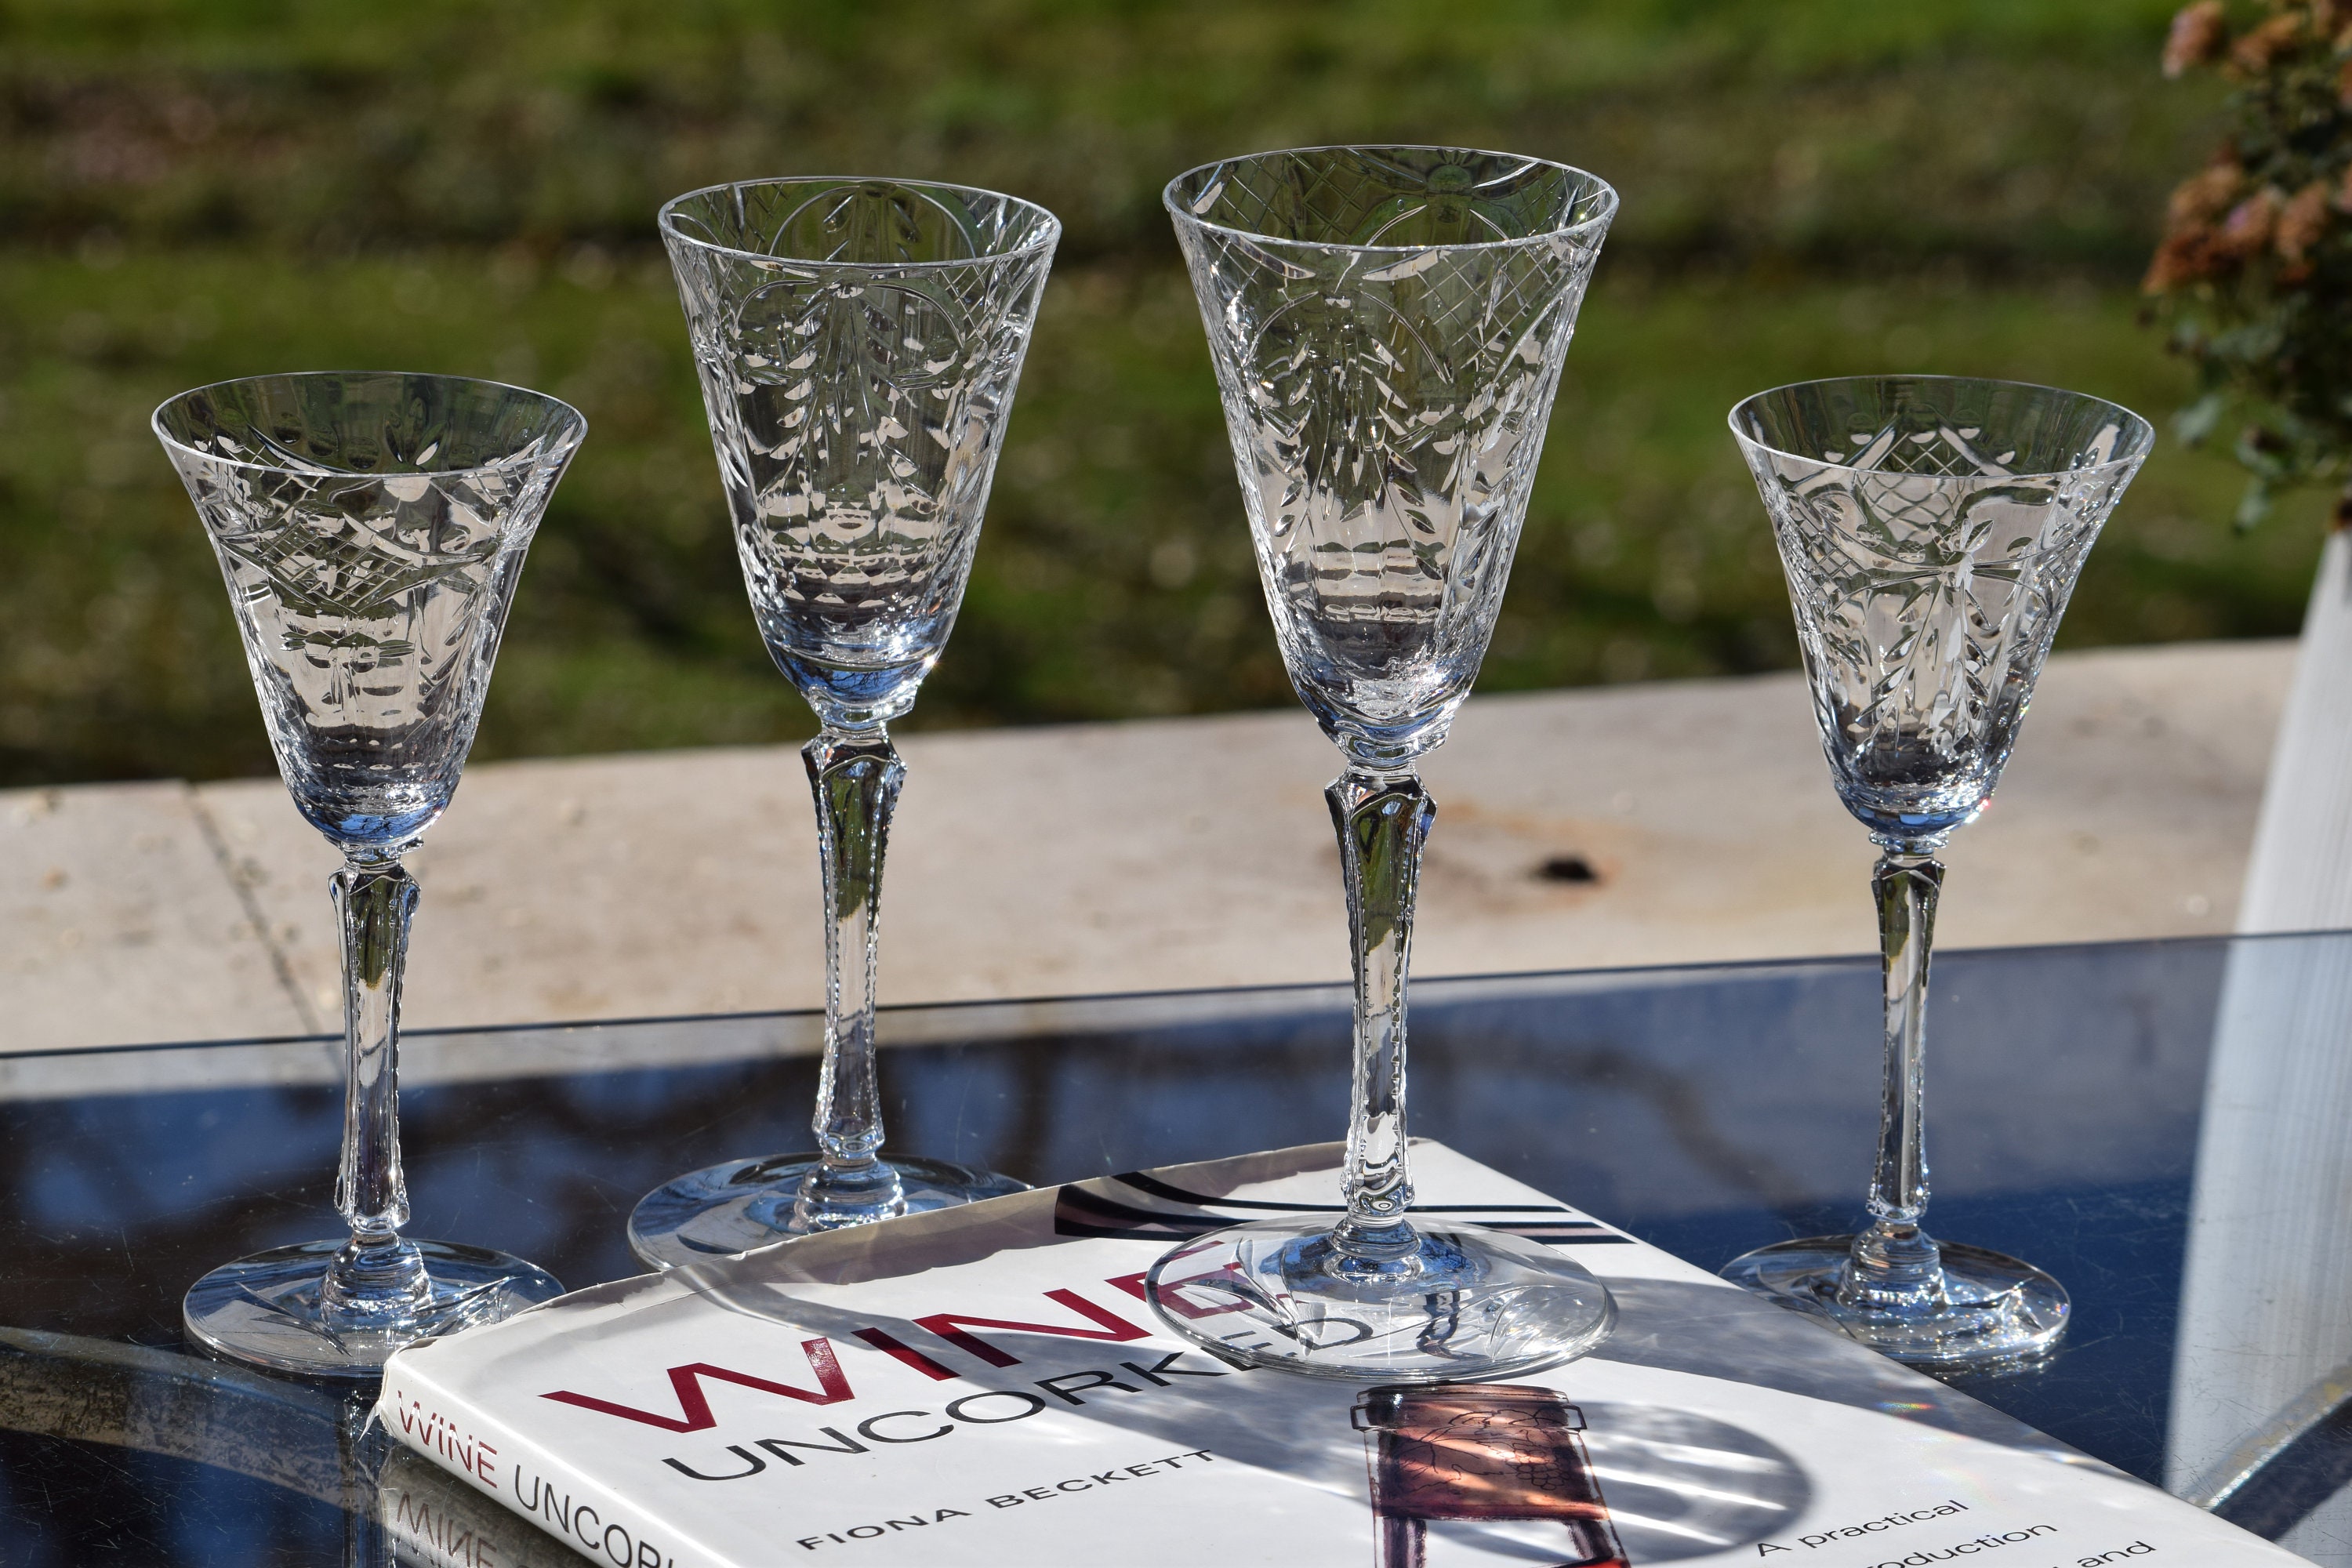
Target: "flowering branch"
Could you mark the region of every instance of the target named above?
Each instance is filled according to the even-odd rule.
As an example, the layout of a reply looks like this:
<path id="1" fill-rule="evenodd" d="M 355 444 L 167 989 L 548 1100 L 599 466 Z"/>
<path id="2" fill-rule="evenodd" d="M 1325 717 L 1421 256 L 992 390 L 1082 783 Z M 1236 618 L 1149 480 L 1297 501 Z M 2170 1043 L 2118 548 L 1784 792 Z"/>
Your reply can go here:
<path id="1" fill-rule="evenodd" d="M 2237 517 L 2242 527 L 2260 521 L 2278 488 L 2352 475 L 2352 0 L 2268 0 L 2265 16 L 2233 36 L 2223 0 L 2196 0 L 2174 17 L 2162 58 L 2168 78 L 2209 66 L 2234 82 L 2229 134 L 2205 167 L 2172 192 L 2164 233 L 2142 286 L 2171 321 L 2170 346 L 2197 363 L 2201 395 L 2177 419 L 2182 439 L 2200 442 L 2233 410 L 2245 420 L 2233 449 L 2252 477 Z M 2336 526 L 2352 526 L 2352 486 L 2336 508 Z"/>

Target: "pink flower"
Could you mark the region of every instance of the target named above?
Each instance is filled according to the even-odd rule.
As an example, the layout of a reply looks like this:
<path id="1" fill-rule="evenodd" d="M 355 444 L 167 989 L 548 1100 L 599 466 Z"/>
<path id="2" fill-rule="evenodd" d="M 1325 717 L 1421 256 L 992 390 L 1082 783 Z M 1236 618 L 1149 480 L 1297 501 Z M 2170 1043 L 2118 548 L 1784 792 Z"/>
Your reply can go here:
<path id="1" fill-rule="evenodd" d="M 2273 16 L 2240 37 L 2229 50 L 2230 64 L 2247 75 L 2260 74 L 2267 69 L 2280 58 L 2293 49 L 2307 36 L 2305 17 L 2293 11 Z"/>
<path id="2" fill-rule="evenodd" d="M 2192 66 L 2204 65 L 2220 58 L 2227 43 L 2227 29 L 2221 0 L 2199 0 L 2184 7 L 2173 17 L 2162 57 L 2162 71 L 2168 79 L 2178 78 Z"/>
<path id="3" fill-rule="evenodd" d="M 2311 183 L 2284 204 L 2276 216 L 2273 242 L 2279 256 L 2289 264 L 2303 263 L 2323 237 L 2329 226 L 2331 192 L 2326 181 Z"/>
<path id="4" fill-rule="evenodd" d="M 2232 260 L 2243 260 L 2270 247 L 2284 202 L 2281 193 L 2272 187 L 2266 187 L 2237 205 L 2225 218 L 2213 243 L 2219 255 Z"/>

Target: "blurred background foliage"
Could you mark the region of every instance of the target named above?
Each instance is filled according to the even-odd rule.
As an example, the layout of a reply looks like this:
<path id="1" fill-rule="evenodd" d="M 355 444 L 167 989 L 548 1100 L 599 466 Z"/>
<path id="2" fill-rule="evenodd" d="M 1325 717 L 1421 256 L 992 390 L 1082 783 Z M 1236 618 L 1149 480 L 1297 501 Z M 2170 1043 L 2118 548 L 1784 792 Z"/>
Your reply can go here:
<path id="1" fill-rule="evenodd" d="M 584 409 L 593 433 L 533 548 L 477 756 L 797 739 L 811 721 L 762 655 L 741 596 L 678 313 L 650 219 L 662 198 L 719 179 L 790 172 L 907 174 L 993 186 L 1045 201 L 1067 223 L 959 630 L 911 722 L 933 725 L 1081 720 L 1273 705 L 1289 700 L 1253 574 L 1204 347 L 1157 194 L 1168 175 L 1216 154 L 1345 140 L 1456 141 L 1556 156 L 1601 173 L 1625 195 L 1575 347 L 1485 686 L 1490 689 L 1754 670 L 1793 664 L 1795 642 L 1759 508 L 1721 425 L 1738 395 L 1805 375 L 1906 368 L 2058 381 L 2163 416 L 2189 398 L 2190 374 L 2138 321 L 2137 288 L 2170 188 L 2214 140 L 2221 86 L 2158 75 L 2170 0 L 0 0 L 0 783 L 268 772 L 268 759 L 214 564 L 144 419 L 180 387 L 259 370 L 374 365 L 486 374 L 545 387 Z M 2293 633 L 2319 542 L 2316 500 L 2250 537 L 2227 526 L 2239 477 L 2226 458 L 2166 442 L 2092 559 L 2061 646 Z"/>

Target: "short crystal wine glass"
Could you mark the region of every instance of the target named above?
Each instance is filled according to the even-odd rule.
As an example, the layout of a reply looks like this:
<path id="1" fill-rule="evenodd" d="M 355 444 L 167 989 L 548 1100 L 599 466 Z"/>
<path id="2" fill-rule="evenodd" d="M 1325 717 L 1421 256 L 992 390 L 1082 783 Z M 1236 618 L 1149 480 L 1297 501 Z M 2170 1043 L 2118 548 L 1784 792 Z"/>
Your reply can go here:
<path id="1" fill-rule="evenodd" d="M 400 1237 L 409 1211 L 397 1130 L 397 1046 L 403 972 L 417 890 L 401 860 L 449 804 L 475 732 L 513 591 L 546 503 L 585 435 L 585 420 L 566 404 L 531 391 L 457 377 L 396 374 L 311 374 L 256 377 L 192 390 L 163 404 L 152 423 L 198 510 L 225 575 L 275 757 L 298 808 L 344 856 L 331 885 L 341 924 L 346 1047 L 345 1123 L 335 1198 L 349 1237 L 275 1248 L 215 1269 L 194 1285 L 183 1303 L 188 1335 L 213 1352 L 280 1371 L 368 1377 L 402 1344 L 503 1317 L 561 1291 L 543 1268 L 495 1250 Z"/>
<path id="2" fill-rule="evenodd" d="M 878 1152 L 884 1141 L 874 1037 L 879 898 L 886 840 L 904 772 L 886 725 L 907 712 L 949 637 L 970 572 L 991 480 L 1060 226 L 1046 210 L 1016 198 L 953 185 L 861 178 L 803 178 L 738 183 L 691 193 L 664 205 L 659 223 L 679 288 L 751 606 L 771 656 L 817 714 L 821 731 L 802 751 L 815 799 L 825 904 L 827 1023 L 812 1152 L 727 1162 L 677 1177 L 642 1199 L 630 1218 L 630 1243 L 642 1260 L 662 1268 L 742 1251 L 787 1237 L 1019 1191 L 1014 1179 L 946 1161 Z"/>
<path id="3" fill-rule="evenodd" d="M 1475 1223 L 1413 1212 L 1404 1117 L 1407 975 L 1417 871 L 1434 812 L 1413 763 L 1440 742 L 1475 678 L 1496 620 L 1574 322 L 1617 199 L 1609 185 L 1581 171 L 1533 158 L 1466 149 L 1391 146 L 1305 149 L 1237 158 L 1181 174 L 1164 193 L 1202 308 L 1266 600 L 1296 691 L 1344 755 L 1344 772 L 1326 793 L 1340 845 L 1352 939 L 1356 1058 L 1341 1214 L 1279 1216 L 1222 1230 L 1161 1258 L 1148 1277 L 1151 1302 L 1174 1331 L 1244 1362 L 1339 1378 L 1393 1383 L 1474 1380 L 1525 1372 L 1579 1355 L 1610 1331 L 1614 1303 L 1591 1274 L 1548 1247 Z"/>
<path id="4" fill-rule="evenodd" d="M 1983 808 L 2013 747 L 2039 673 L 2092 543 L 2153 445 L 2151 426 L 2132 412 L 2095 397 L 2022 383 L 1892 375 L 1805 383 L 1759 394 L 1731 410 L 1729 425 L 1760 489 L 1783 563 L 1817 719 L 1836 791 L 1883 852 L 1874 878 L 1884 973 L 1885 1095 L 1879 1148 L 1862 1234 L 1790 1240 L 1735 1258 L 1724 1275 L 1913 1364 L 1962 1366 L 2029 1359 L 2063 1333 L 2070 1306 L 2063 1287 L 2042 1269 L 1995 1252 L 1931 1239 L 1921 1226 L 1929 1193 L 1923 1138 L 1924 1045 L 1932 926 L 1944 871 L 1934 852 Z"/>

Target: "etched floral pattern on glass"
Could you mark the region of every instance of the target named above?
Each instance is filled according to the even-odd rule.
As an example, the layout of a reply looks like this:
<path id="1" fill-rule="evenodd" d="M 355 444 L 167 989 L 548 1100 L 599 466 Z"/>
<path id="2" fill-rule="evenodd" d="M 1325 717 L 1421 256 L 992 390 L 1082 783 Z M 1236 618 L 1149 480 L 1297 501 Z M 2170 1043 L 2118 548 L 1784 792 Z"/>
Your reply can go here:
<path id="1" fill-rule="evenodd" d="M 2072 1305 L 2062 1285 L 2032 1265 L 1986 1249 L 1935 1240 L 1923 1226 L 1930 1191 L 1924 1138 L 1925 1041 L 1933 927 L 1946 868 L 1934 856 L 1951 832 L 1975 818 L 1998 784 L 2087 552 L 2148 451 L 2153 431 L 2137 415 L 2095 397 L 2023 384 L 1931 376 L 1885 376 L 1803 383 L 1751 396 L 1732 410 L 1729 424 L 1759 489 L 1785 570 L 1818 724 L 1837 793 L 1883 851 L 1872 880 L 1882 944 L 1885 1084 L 1881 1130 L 1862 1232 L 1789 1241 L 1752 1251 L 1725 1266 L 1727 1276 L 1899 1359 L 1933 1366 L 1987 1366 L 2041 1355 L 2063 1333 Z"/>
<path id="2" fill-rule="evenodd" d="M 772 656 L 822 715 L 861 725 L 903 715 L 947 640 L 959 608 L 1058 226 L 1038 207 L 981 192 L 877 182 L 792 180 L 696 193 L 666 208 L 665 225 L 752 607 Z"/>
<path id="3" fill-rule="evenodd" d="M 1258 561 L 1284 657 L 1302 701 L 1350 752 L 1376 762 L 1409 758 L 1437 743 L 1476 676 L 1505 588 L 1564 357 L 1607 223 L 1600 183 L 1539 160 L 1423 148 L 1321 150 L 1321 156 L 1237 160 L 1192 178 L 1170 198 L 1200 221 L 1177 226 L 1202 304 Z M 1278 233 L 1312 233 L 1326 243 L 1284 242 Z"/>
<path id="4" fill-rule="evenodd" d="M 402 979 L 418 889 L 401 861 L 450 802 L 473 739 L 523 558 L 555 486 L 585 436 L 585 420 L 561 401 L 520 388 L 435 374 L 321 374 L 257 377 L 200 388 L 165 402 L 152 422 L 215 548 L 278 765 L 298 808 L 344 856 L 331 883 L 341 935 L 346 1060 L 345 1129 L 334 1195 L 350 1237 L 276 1248 L 211 1270 L 184 1297 L 182 1317 L 194 1343 L 279 1371 L 368 1377 L 402 1344 L 495 1319 L 559 1293 L 558 1282 L 534 1264 L 488 1249 L 402 1237 L 410 1214 L 397 1133 L 397 1067 Z"/>
<path id="5" fill-rule="evenodd" d="M 786 1234 L 852 1225 L 1014 1190 L 1011 1179 L 942 1161 L 878 1153 L 884 1137 L 873 1040 L 880 884 L 888 829 L 905 771 L 886 726 L 908 711 L 949 637 L 968 580 L 996 460 L 1060 226 L 1045 209 L 1009 196 L 952 185 L 877 179 L 777 179 L 718 186 L 676 198 L 661 211 L 752 611 L 770 654 L 819 717 L 821 731 L 803 751 L 816 805 L 826 904 L 826 1044 L 814 1125 L 819 1151 L 711 1166 L 668 1182 L 640 1203 L 630 1220 L 631 1242 L 644 1260 L 661 1268 L 764 1244 Z"/>
<path id="6" fill-rule="evenodd" d="M 1326 147 L 1237 158 L 1181 174 L 1164 192 L 1201 307 L 1264 589 L 1293 687 L 1346 760 L 1327 793 L 1348 893 L 1357 1047 L 1341 1215 L 1335 1221 L 1275 1219 L 1230 1228 L 1160 1259 L 1146 1289 L 1171 1329 L 1254 1363 L 1333 1377 L 1423 1381 L 1500 1375 L 1580 1354 L 1608 1332 L 1614 1309 L 1600 1282 L 1570 1261 L 1436 1218 L 1414 1219 L 1405 1117 L 1407 995 L 1418 868 L 1436 810 L 1412 767 L 1444 734 L 1475 678 L 1496 618 L 1574 321 L 1616 203 L 1613 191 L 1589 174 L 1543 160 L 1465 148 Z M 1230 1304 L 1203 1315 L 1202 1294 Z"/>
<path id="7" fill-rule="evenodd" d="M 339 842 L 397 847 L 414 841 L 448 804 L 474 736 L 508 608 L 538 519 L 579 437 L 572 424 L 542 429 L 541 406 L 488 384 L 388 376 L 373 378 L 270 378 L 203 389 L 167 405 L 158 421 L 218 555 L 277 761 L 299 807 L 321 832 Z M 355 434 L 350 401 L 373 395 L 384 401 L 371 430 Z"/>
<path id="8" fill-rule="evenodd" d="M 2092 399 L 2022 418 L 2009 405 L 2037 388 L 1911 377 L 1904 384 L 1938 395 L 1784 411 L 1822 427 L 1817 458 L 1778 451 L 1760 435 L 1778 408 L 1749 407 L 1741 444 L 1776 530 L 1824 743 L 1841 798 L 1867 822 L 1895 835 L 1946 831 L 1973 817 L 1997 783 L 2087 552 L 2145 455 L 2130 449 L 2134 416 Z M 1819 395 L 1791 387 L 1763 398 L 1819 404 Z"/>

